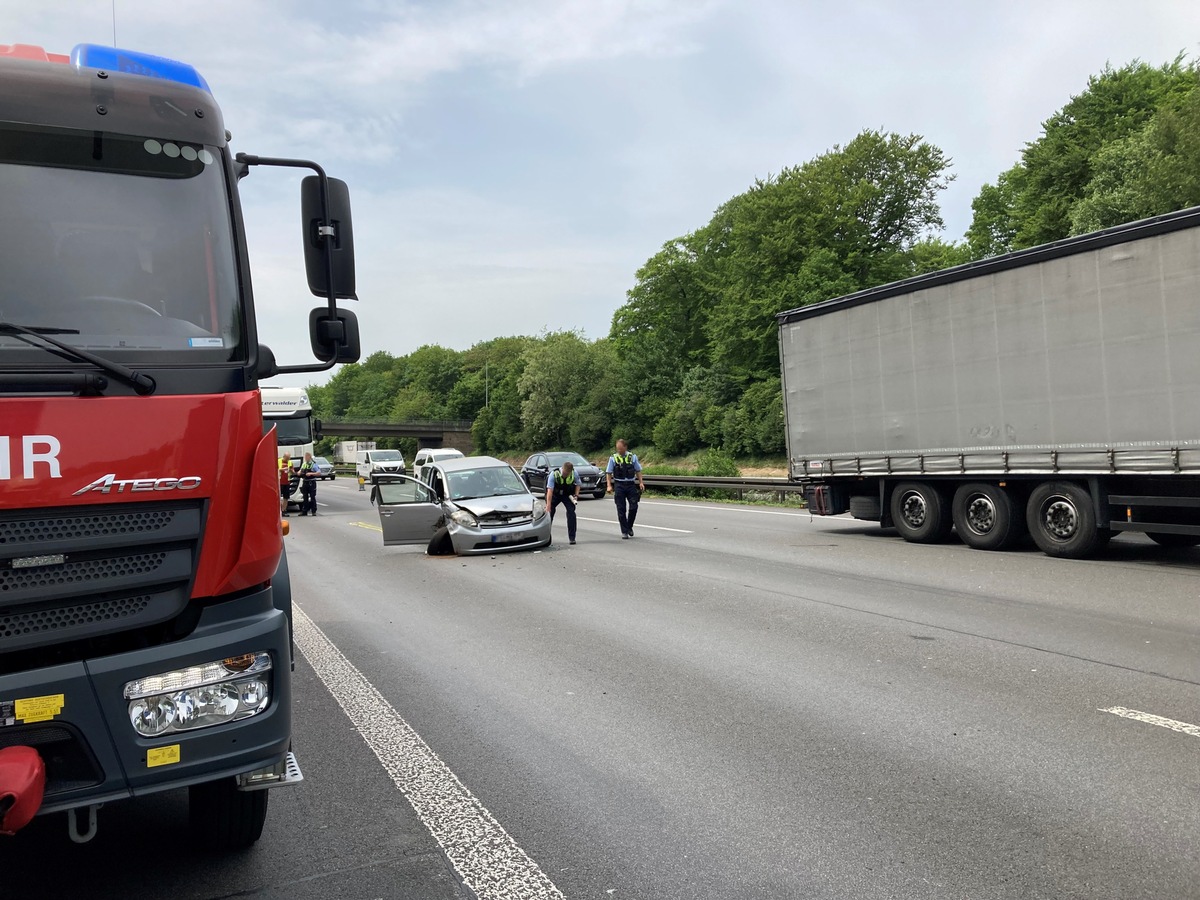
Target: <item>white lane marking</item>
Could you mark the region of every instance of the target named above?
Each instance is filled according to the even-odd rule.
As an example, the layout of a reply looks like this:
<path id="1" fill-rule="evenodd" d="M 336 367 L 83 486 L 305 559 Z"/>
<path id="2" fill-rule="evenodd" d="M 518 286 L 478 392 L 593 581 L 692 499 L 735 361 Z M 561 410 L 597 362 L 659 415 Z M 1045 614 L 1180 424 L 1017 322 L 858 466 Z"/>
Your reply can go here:
<path id="1" fill-rule="evenodd" d="M 307 660 L 449 858 L 464 883 L 482 900 L 561 900 L 563 894 L 467 788 L 379 692 L 299 607 L 293 607 L 295 640 Z"/>
<path id="2" fill-rule="evenodd" d="M 1123 707 L 1100 708 L 1099 711 L 1158 726 L 1195 737 L 1200 737 L 1200 726 L 1163 717 L 1157 715 Z"/>
<path id="3" fill-rule="evenodd" d="M 782 516 L 791 517 L 809 518 L 811 514 L 806 511 L 801 513 L 772 510 L 751 509 L 735 506 L 718 506 L 714 507 L 704 506 L 688 503 L 676 503 L 661 501 L 651 501 L 643 500 L 641 504 L 659 506 L 666 506 L 690 509 L 717 511 L 728 511 L 753 514 Z"/>
<path id="4" fill-rule="evenodd" d="M 687 534 L 695 533 L 692 531 L 666 527 L 641 524 L 636 524 L 635 528 L 642 529 L 652 529 Z M 601 519 L 581 516 L 577 515 L 577 519 L 581 520 L 606 524 L 618 524 L 616 520 Z"/>

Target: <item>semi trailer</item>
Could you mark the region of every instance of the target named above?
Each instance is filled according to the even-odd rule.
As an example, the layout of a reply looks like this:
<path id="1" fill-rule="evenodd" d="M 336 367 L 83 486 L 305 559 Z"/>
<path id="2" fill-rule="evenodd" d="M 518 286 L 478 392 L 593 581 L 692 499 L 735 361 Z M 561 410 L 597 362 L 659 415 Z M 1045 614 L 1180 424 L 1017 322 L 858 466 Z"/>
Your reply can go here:
<path id="1" fill-rule="evenodd" d="M 90 840 L 103 804 L 186 787 L 197 845 L 216 849 L 247 846 L 262 833 L 270 789 L 301 778 L 291 739 L 291 599 L 279 506 L 275 429 L 264 430 L 259 382 L 281 373 L 321 371 L 359 357 L 357 321 L 336 302 L 355 295 L 348 189 L 310 161 L 231 154 L 222 115 L 203 77 L 190 65 L 144 53 L 94 45 L 78 45 L 68 56 L 16 44 L 0 47 L 0 545 L 0 833 L 13 834 L 37 815 L 64 811 L 73 840 Z M 315 363 L 280 366 L 258 332 L 238 183 L 260 165 L 312 170 L 301 182 L 301 229 L 308 287 L 324 301 L 308 316 Z"/>
<path id="2" fill-rule="evenodd" d="M 1002 550 L 1031 537 L 1047 555 L 1086 558 L 1120 532 L 1141 532 L 1167 548 L 1200 544 L 1200 208 L 1194 208 L 893 283 L 777 314 L 790 479 L 800 481 L 812 512 L 878 521 L 910 542 L 940 542 L 953 532 L 972 549 Z"/>

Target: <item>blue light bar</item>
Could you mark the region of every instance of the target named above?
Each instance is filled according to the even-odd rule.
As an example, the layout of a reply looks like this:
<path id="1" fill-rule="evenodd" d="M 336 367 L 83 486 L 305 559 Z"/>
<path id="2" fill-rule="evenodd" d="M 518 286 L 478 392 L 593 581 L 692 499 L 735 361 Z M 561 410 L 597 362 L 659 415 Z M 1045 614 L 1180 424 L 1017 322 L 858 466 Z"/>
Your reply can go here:
<path id="1" fill-rule="evenodd" d="M 145 53 L 92 44 L 79 44 L 72 49 L 71 63 L 78 68 L 100 69 L 168 80 L 199 88 L 211 94 L 208 84 L 195 68 L 185 63 Z"/>

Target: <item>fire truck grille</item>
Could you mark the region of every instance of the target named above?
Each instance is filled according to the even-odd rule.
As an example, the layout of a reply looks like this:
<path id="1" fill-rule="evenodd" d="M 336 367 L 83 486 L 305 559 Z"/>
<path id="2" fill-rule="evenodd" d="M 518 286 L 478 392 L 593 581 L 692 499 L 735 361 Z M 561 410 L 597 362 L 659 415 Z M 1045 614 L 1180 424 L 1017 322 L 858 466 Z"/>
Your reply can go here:
<path id="1" fill-rule="evenodd" d="M 109 557 L 56 565 L 4 570 L 0 570 L 0 592 L 24 590 L 37 587 L 60 586 L 86 582 L 90 584 L 113 579 L 124 579 L 153 572 L 161 566 L 168 556 L 165 552 L 159 552 L 121 557 Z"/>
<path id="2" fill-rule="evenodd" d="M 96 536 L 141 534 L 163 530 L 171 524 L 178 511 L 169 509 L 137 512 L 117 512 L 105 514 L 74 515 L 42 518 L 21 518 L 0 522 L 0 545 L 31 544 L 45 544 L 91 538 Z"/>
<path id="3" fill-rule="evenodd" d="M 163 622 L 179 614 L 187 602 L 199 552 L 202 522 L 202 503 L 174 501 L 72 509 L 24 510 L 0 513 L 0 652 L 92 638 Z"/>
<path id="4" fill-rule="evenodd" d="M 146 609 L 152 598 L 146 595 L 67 606 L 60 606 L 8 614 L 0 614 L 0 640 L 63 629 L 74 629 L 100 623 L 107 623 L 137 615 Z"/>

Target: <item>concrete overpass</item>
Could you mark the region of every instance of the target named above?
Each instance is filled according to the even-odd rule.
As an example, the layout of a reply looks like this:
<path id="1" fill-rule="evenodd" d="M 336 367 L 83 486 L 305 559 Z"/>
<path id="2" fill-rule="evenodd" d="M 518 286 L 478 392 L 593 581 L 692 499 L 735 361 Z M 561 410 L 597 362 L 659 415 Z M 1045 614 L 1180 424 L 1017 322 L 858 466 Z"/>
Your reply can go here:
<path id="1" fill-rule="evenodd" d="M 474 450 L 471 434 L 472 420 L 447 420 L 399 421 L 383 419 L 351 419 L 340 417 L 329 417 L 321 420 L 321 435 L 362 440 L 402 437 L 416 439 L 420 448 L 453 447 L 468 455 Z"/>

